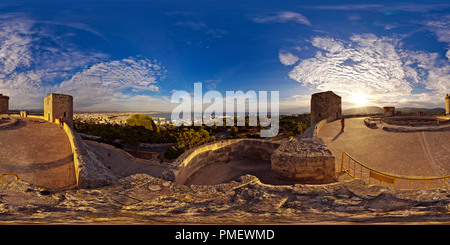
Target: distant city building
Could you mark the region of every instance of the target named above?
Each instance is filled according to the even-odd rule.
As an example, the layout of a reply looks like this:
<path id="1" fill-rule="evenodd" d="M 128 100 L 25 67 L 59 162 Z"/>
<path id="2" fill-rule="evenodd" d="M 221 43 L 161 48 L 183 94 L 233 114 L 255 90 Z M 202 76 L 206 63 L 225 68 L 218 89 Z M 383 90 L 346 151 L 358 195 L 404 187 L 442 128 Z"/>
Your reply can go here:
<path id="1" fill-rule="evenodd" d="M 44 119 L 50 122 L 56 122 L 57 117 L 62 117 L 64 122 L 68 124 L 71 127 L 73 127 L 73 96 L 53 93 L 44 99 Z"/>
<path id="2" fill-rule="evenodd" d="M 9 97 L 7 96 L 3 96 L 5 95 L 0 94 L 0 114 L 9 114 Z"/>
<path id="3" fill-rule="evenodd" d="M 325 119 L 328 121 L 332 121 L 338 119 L 342 116 L 342 98 L 331 91 L 326 92 L 316 93 L 311 96 L 311 123 L 312 125 L 320 121 Z"/>

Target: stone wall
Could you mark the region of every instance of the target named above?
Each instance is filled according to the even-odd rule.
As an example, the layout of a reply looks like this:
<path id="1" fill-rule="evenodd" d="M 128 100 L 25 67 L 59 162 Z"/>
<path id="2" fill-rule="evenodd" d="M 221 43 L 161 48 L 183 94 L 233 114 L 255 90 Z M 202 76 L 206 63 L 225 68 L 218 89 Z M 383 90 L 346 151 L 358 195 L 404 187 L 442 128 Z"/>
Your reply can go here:
<path id="1" fill-rule="evenodd" d="M 243 159 L 250 159 L 255 160 L 270 161 L 272 153 L 280 146 L 280 143 L 257 139 L 233 139 L 214 142 L 192 149 L 184 153 L 167 169 L 162 173 L 162 178 L 173 181 L 180 184 L 184 184 L 190 176 L 201 168 L 207 165 L 217 163 Z"/>
<path id="2" fill-rule="evenodd" d="M 293 180 L 298 180 L 299 182 L 326 183 L 334 181 L 335 169 L 335 158 L 331 152 L 321 140 L 316 138 L 311 138 L 309 139 L 293 140 L 281 145 L 271 156 L 272 170 L 278 178 Z"/>
<path id="3" fill-rule="evenodd" d="M 327 121 L 323 120 L 313 125 L 300 137 L 293 140 L 282 143 L 265 140 L 255 139 L 236 139 L 213 142 L 190 150 L 184 153 L 163 172 L 161 177 L 166 180 L 174 181 L 179 184 L 183 184 L 187 181 L 189 177 L 201 168 L 210 164 L 226 162 L 243 159 L 261 160 L 266 162 L 270 160 L 272 170 L 277 177 L 281 179 L 296 180 L 300 183 L 329 183 L 335 181 L 335 158 L 323 142 L 317 136 L 320 129 Z"/>
<path id="4" fill-rule="evenodd" d="M 117 181 L 117 177 L 98 159 L 95 153 L 91 152 L 87 146 L 80 137 L 68 124 L 64 123 L 64 129 L 69 139 L 71 146 L 73 154 L 74 160 L 75 170 L 78 188 L 97 188 L 113 184 Z"/>
<path id="5" fill-rule="evenodd" d="M 302 183 L 328 183 L 334 181 L 335 175 L 335 158 L 332 153 L 318 136 L 321 127 L 327 123 L 327 119 L 325 119 L 309 127 L 301 136 L 293 140 L 284 143 L 271 155 L 271 164 L 272 170 L 277 177 L 283 179 L 296 180 Z"/>

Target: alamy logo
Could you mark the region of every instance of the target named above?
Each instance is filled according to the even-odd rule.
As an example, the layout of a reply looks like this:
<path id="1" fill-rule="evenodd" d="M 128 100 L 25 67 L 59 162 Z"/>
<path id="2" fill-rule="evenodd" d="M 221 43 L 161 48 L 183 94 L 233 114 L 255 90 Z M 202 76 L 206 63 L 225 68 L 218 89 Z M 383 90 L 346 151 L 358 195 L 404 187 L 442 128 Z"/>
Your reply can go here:
<path id="1" fill-rule="evenodd" d="M 260 133 L 261 137 L 273 137 L 277 135 L 279 130 L 279 91 L 270 91 L 270 103 L 268 102 L 268 91 L 258 91 L 258 93 L 252 90 L 246 92 L 240 91 L 226 91 L 225 99 L 220 92 L 215 90 L 211 90 L 203 94 L 202 87 L 202 83 L 194 83 L 194 90 L 193 99 L 187 91 L 176 91 L 172 94 L 171 103 L 180 103 L 173 110 L 171 116 L 172 123 L 176 126 L 184 125 L 189 126 L 194 122 L 194 126 L 202 126 L 203 124 L 207 126 L 223 126 L 224 117 L 226 122 L 226 126 L 245 126 L 245 117 L 249 116 L 249 126 L 257 126 L 257 121 L 263 128 Z M 237 125 L 235 125 L 235 117 L 237 117 Z M 270 107 L 270 116 L 267 112 Z M 206 109 L 202 109 L 206 104 Z"/>

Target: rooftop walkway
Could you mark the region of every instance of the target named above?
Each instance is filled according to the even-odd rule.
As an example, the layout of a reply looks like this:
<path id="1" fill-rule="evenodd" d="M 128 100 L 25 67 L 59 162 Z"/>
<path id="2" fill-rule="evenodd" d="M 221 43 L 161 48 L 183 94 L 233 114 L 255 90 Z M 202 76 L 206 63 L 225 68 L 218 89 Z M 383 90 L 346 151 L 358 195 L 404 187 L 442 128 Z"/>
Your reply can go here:
<path id="1" fill-rule="evenodd" d="M 18 174 L 19 178 L 33 184 L 39 185 L 48 188 L 70 188 L 76 186 L 76 182 L 72 151 L 68 138 L 64 131 L 59 128 L 57 124 L 47 122 L 43 120 L 34 118 L 18 118 L 18 123 L 14 126 L 2 129 L 0 129 L 0 173 L 13 173 Z"/>
<path id="2" fill-rule="evenodd" d="M 375 128 L 368 128 L 364 123 L 364 118 L 350 118 L 345 120 L 345 132 L 340 132 L 341 124 L 339 120 L 328 123 L 321 128 L 319 135 L 323 140 L 336 158 L 336 170 L 340 170 L 342 151 L 346 152 L 364 164 L 377 170 L 392 174 L 410 176 L 420 176 L 425 177 L 450 175 L 450 135 L 450 131 L 429 131 L 407 132 L 394 132 L 386 131 L 379 125 Z"/>

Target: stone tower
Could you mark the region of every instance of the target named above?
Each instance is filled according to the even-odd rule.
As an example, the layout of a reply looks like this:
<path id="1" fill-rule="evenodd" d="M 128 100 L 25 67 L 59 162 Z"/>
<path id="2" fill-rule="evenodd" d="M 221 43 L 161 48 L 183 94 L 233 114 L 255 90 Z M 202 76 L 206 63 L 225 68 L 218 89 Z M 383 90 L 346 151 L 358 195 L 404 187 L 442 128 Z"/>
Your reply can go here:
<path id="1" fill-rule="evenodd" d="M 9 97 L 7 96 L 3 96 L 5 95 L 0 94 L 0 114 L 9 114 Z"/>
<path id="2" fill-rule="evenodd" d="M 448 115 L 450 114 L 450 96 L 448 93 L 445 98 L 445 114 Z"/>
<path id="3" fill-rule="evenodd" d="M 44 117 L 46 121 L 52 122 L 56 122 L 56 119 L 61 116 L 64 122 L 68 124 L 71 127 L 73 127 L 73 96 L 53 93 L 44 99 Z"/>
<path id="4" fill-rule="evenodd" d="M 395 115 L 395 107 L 383 107 L 383 112 L 384 110 L 383 115 L 386 117 L 391 117 Z"/>
<path id="5" fill-rule="evenodd" d="M 342 98 L 331 91 L 326 92 L 316 93 L 311 96 L 311 125 L 312 125 L 324 119 L 327 119 L 327 121 L 332 121 L 338 119 L 342 116 Z"/>

